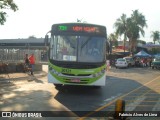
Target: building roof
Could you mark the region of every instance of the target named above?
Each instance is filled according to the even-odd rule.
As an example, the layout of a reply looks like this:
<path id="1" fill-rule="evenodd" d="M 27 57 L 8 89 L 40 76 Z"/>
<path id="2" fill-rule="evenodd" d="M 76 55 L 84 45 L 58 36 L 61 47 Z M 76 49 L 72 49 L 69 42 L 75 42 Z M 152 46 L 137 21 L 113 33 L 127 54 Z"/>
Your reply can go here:
<path id="1" fill-rule="evenodd" d="M 38 48 L 42 49 L 45 48 L 44 38 L 28 38 L 26 39 L 0 39 L 0 48 L 11 48 L 9 49 L 16 48 L 21 48 L 26 49 L 27 48 L 31 48 L 35 49 Z"/>
<path id="2" fill-rule="evenodd" d="M 160 48 L 160 44 L 147 44 L 142 47 L 146 48 Z"/>
<path id="3" fill-rule="evenodd" d="M 44 43 L 44 38 L 20 38 L 18 39 L 0 39 L 0 43 Z"/>

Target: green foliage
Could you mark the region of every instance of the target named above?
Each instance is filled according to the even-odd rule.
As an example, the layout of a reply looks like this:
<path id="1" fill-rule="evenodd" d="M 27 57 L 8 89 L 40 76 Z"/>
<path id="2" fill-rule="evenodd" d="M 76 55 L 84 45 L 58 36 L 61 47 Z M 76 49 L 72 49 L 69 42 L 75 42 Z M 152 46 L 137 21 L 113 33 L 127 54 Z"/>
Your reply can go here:
<path id="1" fill-rule="evenodd" d="M 108 38 L 109 40 L 112 44 L 112 46 L 113 46 L 117 47 L 118 45 L 118 35 L 117 37 L 116 33 L 111 33 Z"/>
<path id="2" fill-rule="evenodd" d="M 153 38 L 154 45 L 156 41 L 160 44 L 160 32 L 158 31 L 152 31 L 151 36 L 151 38 Z"/>
<path id="3" fill-rule="evenodd" d="M 137 40 L 137 43 L 146 44 L 146 41 L 141 40 Z"/>
<path id="4" fill-rule="evenodd" d="M 153 49 L 149 49 L 149 53 L 151 54 L 155 54 L 160 53 L 160 48 L 151 48 Z"/>
<path id="5" fill-rule="evenodd" d="M 135 51 L 136 46 L 137 42 L 137 40 L 140 36 L 140 32 L 143 37 L 145 33 L 143 29 L 145 28 L 143 27 L 147 27 L 146 20 L 145 21 L 145 17 L 141 12 L 140 14 L 138 10 L 134 10 L 132 14 L 131 13 L 131 17 L 127 18 L 128 17 L 124 14 L 122 14 L 122 16 L 118 19 L 117 20 L 114 25 L 114 26 L 116 29 L 116 33 L 121 36 L 122 35 L 124 35 L 124 45 L 125 47 L 125 42 L 127 39 L 127 38 L 129 39 L 130 49 L 131 52 Z"/>
<path id="6" fill-rule="evenodd" d="M 127 18 L 126 14 L 121 14 L 123 15 L 119 18 L 117 20 L 114 25 L 114 26 L 116 29 L 116 35 L 120 35 L 118 36 L 124 35 L 124 41 L 123 39 L 124 43 L 124 48 L 125 48 L 126 48 L 126 44 L 125 46 L 127 38 Z M 125 49 L 124 49 L 124 50 L 125 53 Z"/>
<path id="7" fill-rule="evenodd" d="M 18 10 L 18 6 L 12 1 L 14 0 L 0 0 L 0 24 L 3 25 L 4 25 L 4 24 L 6 21 L 7 13 L 3 10 L 9 10 L 7 9 L 12 10 L 14 11 L 14 12 Z"/>
<path id="8" fill-rule="evenodd" d="M 34 35 L 32 35 L 28 37 L 29 39 L 36 38 Z"/>
<path id="9" fill-rule="evenodd" d="M 116 30 L 116 35 L 120 35 L 120 36 L 124 34 L 126 34 L 127 30 L 127 23 L 126 25 L 127 21 L 127 17 L 126 14 L 122 14 L 122 16 L 116 20 L 115 24 L 114 25 L 114 26 Z M 126 37 L 125 35 L 124 37 Z"/>

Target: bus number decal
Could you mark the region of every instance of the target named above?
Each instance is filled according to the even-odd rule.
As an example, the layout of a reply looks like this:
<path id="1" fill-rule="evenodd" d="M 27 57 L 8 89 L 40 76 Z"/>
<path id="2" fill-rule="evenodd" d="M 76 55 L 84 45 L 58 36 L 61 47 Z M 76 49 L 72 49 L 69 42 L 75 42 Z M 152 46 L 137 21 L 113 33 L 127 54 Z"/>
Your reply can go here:
<path id="1" fill-rule="evenodd" d="M 63 68 L 62 71 L 62 73 L 71 73 L 71 69 L 69 69 Z"/>

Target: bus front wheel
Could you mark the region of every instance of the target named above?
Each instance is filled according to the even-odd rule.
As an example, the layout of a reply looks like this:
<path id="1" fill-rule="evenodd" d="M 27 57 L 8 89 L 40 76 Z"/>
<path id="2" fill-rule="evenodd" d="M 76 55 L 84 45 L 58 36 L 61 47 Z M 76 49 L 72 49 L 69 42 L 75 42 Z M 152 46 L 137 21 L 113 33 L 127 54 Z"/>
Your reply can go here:
<path id="1" fill-rule="evenodd" d="M 54 85 L 56 89 L 60 89 L 62 86 L 62 84 L 54 84 Z"/>

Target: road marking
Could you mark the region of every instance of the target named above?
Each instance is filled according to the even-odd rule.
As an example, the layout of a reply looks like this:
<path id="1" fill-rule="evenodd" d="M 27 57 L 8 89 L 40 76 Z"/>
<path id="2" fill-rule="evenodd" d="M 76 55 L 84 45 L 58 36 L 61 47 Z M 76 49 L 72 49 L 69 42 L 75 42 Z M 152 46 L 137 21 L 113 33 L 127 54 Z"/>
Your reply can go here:
<path id="1" fill-rule="evenodd" d="M 147 98 L 159 98 L 159 96 L 147 96 Z M 138 96 L 136 96 L 125 96 L 128 98 L 134 98 Z"/>
<path id="2" fill-rule="evenodd" d="M 154 102 L 158 102 L 160 100 L 145 100 L 142 102 L 146 103 L 150 102 L 150 103 Z M 134 100 L 124 100 L 127 102 L 134 102 Z"/>
<path id="3" fill-rule="evenodd" d="M 110 98 L 105 99 L 103 103 L 99 105 L 101 105 L 102 106 L 106 104 L 106 103 L 111 101 L 120 96 L 121 94 L 120 92 L 118 95 L 110 97 Z"/>
<path id="4" fill-rule="evenodd" d="M 137 99 L 133 102 L 129 104 L 125 105 L 128 107 L 126 107 L 126 111 L 133 111 L 136 107 L 137 106 L 147 97 L 144 96 L 142 97 L 141 97 Z"/>
<path id="5" fill-rule="evenodd" d="M 157 103 L 156 103 L 152 109 L 152 111 L 160 111 L 160 98 L 159 98 Z"/>
<path id="6" fill-rule="evenodd" d="M 116 98 L 122 94 L 118 94 L 118 95 L 110 97 L 110 98 L 103 100 L 106 102 L 110 101 Z"/>
<path id="7" fill-rule="evenodd" d="M 128 93 L 125 94 L 121 96 L 109 103 L 103 106 L 98 108 L 92 112 L 90 112 L 82 117 L 81 117 L 77 120 L 82 120 L 95 113 L 107 107 L 115 102 L 116 102 L 117 99 L 121 99 L 126 96 L 144 87 L 147 87 L 145 86 L 151 83 L 159 78 L 160 78 L 160 76 L 157 77 L 148 82 L 133 90 Z"/>

